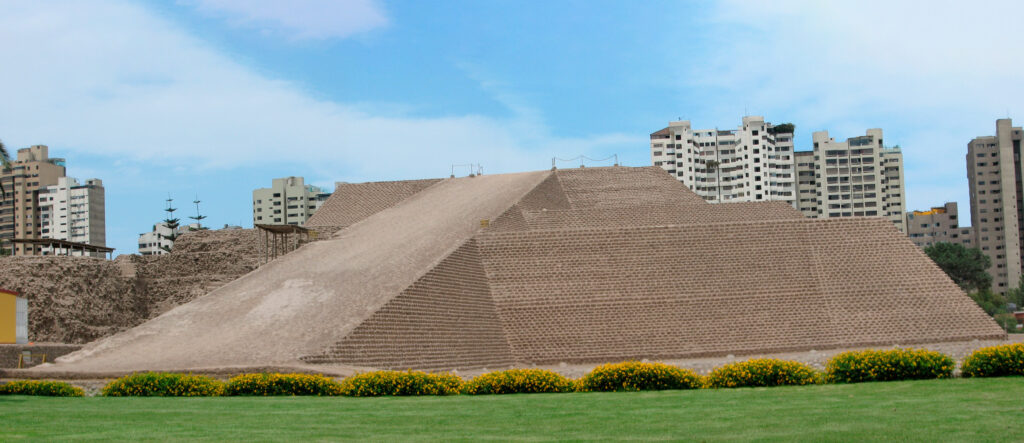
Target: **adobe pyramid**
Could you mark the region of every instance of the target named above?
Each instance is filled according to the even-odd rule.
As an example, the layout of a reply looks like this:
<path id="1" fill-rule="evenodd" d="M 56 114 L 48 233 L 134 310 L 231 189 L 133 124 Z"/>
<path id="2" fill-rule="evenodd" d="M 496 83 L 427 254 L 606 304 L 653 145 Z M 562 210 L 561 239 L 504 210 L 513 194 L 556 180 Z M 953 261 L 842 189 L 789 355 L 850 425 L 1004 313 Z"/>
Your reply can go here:
<path id="1" fill-rule="evenodd" d="M 1003 338 L 1006 334 L 889 221 L 879 218 L 808 220 L 784 203 L 707 204 L 659 168 L 610 167 L 504 174 L 442 180 L 343 184 L 307 224 L 337 233 L 329 239 L 311 243 L 225 286 L 135 328 L 91 344 L 42 371 L 102 372 L 312 365 L 337 365 L 380 368 L 457 369 L 566 362 L 595 363 L 634 358 L 656 359 L 797 350 Z"/>

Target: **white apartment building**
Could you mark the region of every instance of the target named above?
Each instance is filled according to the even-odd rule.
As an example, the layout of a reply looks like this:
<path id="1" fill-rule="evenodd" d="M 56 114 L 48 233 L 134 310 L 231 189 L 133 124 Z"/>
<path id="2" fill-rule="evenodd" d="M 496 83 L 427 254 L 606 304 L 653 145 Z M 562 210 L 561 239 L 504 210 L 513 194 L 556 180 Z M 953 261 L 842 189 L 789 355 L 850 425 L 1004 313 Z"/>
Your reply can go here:
<path id="1" fill-rule="evenodd" d="M 898 147 L 884 147 L 881 129 L 869 129 L 864 135 L 837 142 L 825 130 L 813 133 L 813 151 L 795 152 L 792 125 L 772 125 L 759 116 L 747 116 L 737 130 L 693 130 L 689 121 L 675 121 L 650 136 L 651 163 L 664 169 L 708 202 L 785 201 L 808 217 L 815 218 L 858 216 L 876 216 L 889 218 L 902 232 L 906 232 L 905 198 L 902 153 Z"/>
<path id="2" fill-rule="evenodd" d="M 39 190 L 38 197 L 40 212 L 40 237 L 56 239 L 98 246 L 105 246 L 105 191 L 101 179 L 87 179 L 84 184 L 72 177 L 58 177 L 57 184 L 44 187 Z M 72 251 L 73 255 L 81 255 L 82 251 Z M 102 258 L 103 253 L 92 253 Z"/>
<path id="3" fill-rule="evenodd" d="M 814 218 L 818 218 L 818 204 L 819 192 L 817 186 L 815 162 L 815 155 L 814 151 L 800 151 L 795 153 L 794 157 L 795 161 L 796 183 L 797 207 L 805 217 Z"/>
<path id="4" fill-rule="evenodd" d="M 272 179 L 272 187 L 253 190 L 253 223 L 271 225 L 302 225 L 320 207 L 330 194 L 318 187 L 310 185 L 305 185 L 303 176 Z"/>
<path id="5" fill-rule="evenodd" d="M 161 255 L 168 254 L 170 249 L 174 247 L 174 241 L 171 237 L 173 233 L 176 237 L 188 231 L 200 229 L 200 225 L 195 223 L 184 226 L 180 226 L 173 230 L 167 226 L 166 222 L 161 222 L 154 225 L 151 232 L 144 233 L 139 235 L 138 246 L 139 255 Z"/>
<path id="6" fill-rule="evenodd" d="M 793 137 L 793 133 L 775 133 L 772 125 L 759 116 L 747 116 L 742 119 L 742 125 L 734 130 L 702 129 L 692 129 L 689 121 L 671 121 L 667 127 L 650 135 L 652 163 L 666 170 L 689 188 L 709 202 L 785 201 L 796 207 Z"/>
<path id="7" fill-rule="evenodd" d="M 813 150 L 811 154 L 801 152 L 796 155 L 796 171 L 798 178 L 798 198 L 799 208 L 805 215 L 820 218 L 859 216 L 880 216 L 889 218 L 902 232 L 906 232 L 905 192 L 902 153 L 898 147 L 885 147 L 883 143 L 883 133 L 881 129 L 868 129 L 865 136 L 852 137 L 841 143 L 830 137 L 827 131 L 813 132 Z M 810 185 L 813 179 L 814 199 L 811 198 Z M 812 164 L 814 176 L 810 174 Z"/>
<path id="8" fill-rule="evenodd" d="M 139 255 L 161 255 L 169 253 L 164 247 L 169 249 L 173 247 L 173 241 L 169 238 L 175 231 L 168 227 L 166 223 L 161 222 L 154 225 L 151 232 L 144 233 L 139 235 L 138 246 Z"/>

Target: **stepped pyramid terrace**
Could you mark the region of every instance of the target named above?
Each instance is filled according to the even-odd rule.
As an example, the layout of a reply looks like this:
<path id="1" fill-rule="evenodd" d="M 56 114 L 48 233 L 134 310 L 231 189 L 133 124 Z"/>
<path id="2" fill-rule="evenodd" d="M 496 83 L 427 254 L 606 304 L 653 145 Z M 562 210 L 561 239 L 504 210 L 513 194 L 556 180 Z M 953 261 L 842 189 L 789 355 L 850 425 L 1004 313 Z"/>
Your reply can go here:
<path id="1" fill-rule="evenodd" d="M 144 370 L 215 370 L 219 368 L 365 368 L 459 370 L 568 363 L 588 364 L 635 359 L 666 359 L 1006 338 L 1005 333 L 886 218 L 806 219 L 789 205 L 781 202 L 708 204 L 658 167 L 609 167 L 543 171 L 433 180 L 342 184 L 306 226 L 328 234 L 235 280 L 136 327 L 96 341 L 50 365 L 35 367 L 34 372 L 111 373 Z"/>

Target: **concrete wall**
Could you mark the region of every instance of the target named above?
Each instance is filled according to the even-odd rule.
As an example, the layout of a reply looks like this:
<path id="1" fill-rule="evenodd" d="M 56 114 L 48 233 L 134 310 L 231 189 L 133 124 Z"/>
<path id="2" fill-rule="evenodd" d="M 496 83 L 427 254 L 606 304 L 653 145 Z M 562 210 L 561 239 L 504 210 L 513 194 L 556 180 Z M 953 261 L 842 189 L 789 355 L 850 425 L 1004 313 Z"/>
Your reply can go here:
<path id="1" fill-rule="evenodd" d="M 22 367 L 25 368 L 39 365 L 44 361 L 48 363 L 59 357 L 80 349 L 82 345 L 64 344 L 0 344 L 0 368 L 18 368 L 19 358 L 27 353 L 27 359 L 22 357 Z"/>

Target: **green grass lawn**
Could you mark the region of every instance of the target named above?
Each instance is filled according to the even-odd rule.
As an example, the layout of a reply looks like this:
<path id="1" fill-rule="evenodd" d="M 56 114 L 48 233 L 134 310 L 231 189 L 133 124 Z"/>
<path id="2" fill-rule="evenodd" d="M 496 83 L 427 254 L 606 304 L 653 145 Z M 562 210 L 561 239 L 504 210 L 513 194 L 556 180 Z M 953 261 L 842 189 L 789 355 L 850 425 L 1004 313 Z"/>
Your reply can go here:
<path id="1" fill-rule="evenodd" d="M 86 398 L 0 397 L 0 440 L 30 439 L 157 440 L 391 440 L 540 440 L 649 439 L 722 440 L 739 439 L 808 440 L 1024 441 L 1024 377 L 993 379 L 964 379 L 772 388 L 624 393 L 594 393 L 487 396 L 380 398 Z"/>

